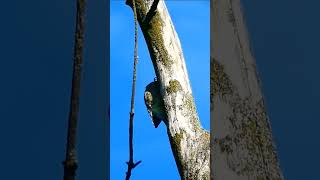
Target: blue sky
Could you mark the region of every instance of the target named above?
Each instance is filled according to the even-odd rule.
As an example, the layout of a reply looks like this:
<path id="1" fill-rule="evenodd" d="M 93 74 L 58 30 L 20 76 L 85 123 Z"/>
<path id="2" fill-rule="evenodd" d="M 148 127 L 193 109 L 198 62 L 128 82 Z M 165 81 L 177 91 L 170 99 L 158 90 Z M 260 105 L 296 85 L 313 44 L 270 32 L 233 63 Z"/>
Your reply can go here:
<path id="1" fill-rule="evenodd" d="M 128 159 L 128 125 L 130 105 L 132 73 L 134 38 L 133 14 L 131 9 L 122 1 L 111 1 L 110 23 L 111 67 L 110 77 L 111 115 L 111 130 L 110 155 L 111 179 L 124 179 L 127 168 L 125 163 Z M 209 63 L 209 41 L 210 37 L 209 20 L 210 14 L 209 1 L 166 1 L 167 7 L 181 42 L 188 70 L 194 97 L 199 115 L 204 128 L 209 129 L 210 121 L 210 110 L 209 97 L 210 87 L 209 72 L 210 68 Z M 161 124 L 157 129 L 154 128 L 144 105 L 143 95 L 146 85 L 154 80 L 155 75 L 143 35 L 139 28 L 139 60 L 137 70 L 137 79 L 135 111 L 134 138 L 134 157 L 135 161 L 142 160 L 142 162 L 133 172 L 132 179 L 152 179 L 156 180 L 169 179 L 180 179 L 171 149 L 166 131 L 165 125 Z"/>

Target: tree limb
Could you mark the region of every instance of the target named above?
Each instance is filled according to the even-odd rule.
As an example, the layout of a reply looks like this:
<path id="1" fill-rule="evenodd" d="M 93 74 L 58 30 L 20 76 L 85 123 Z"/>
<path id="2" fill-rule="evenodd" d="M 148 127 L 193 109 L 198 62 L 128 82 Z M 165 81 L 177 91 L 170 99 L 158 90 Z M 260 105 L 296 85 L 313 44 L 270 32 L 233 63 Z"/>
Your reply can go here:
<path id="1" fill-rule="evenodd" d="M 242 12 L 240 0 L 213 0 L 211 13 L 211 30 L 212 34 L 211 49 L 211 75 L 210 79 L 211 89 L 211 118 L 213 119 L 211 126 L 213 130 L 211 142 L 211 177 L 216 180 L 221 180 L 225 179 L 232 180 L 250 180 L 254 179 L 259 180 L 282 180 L 283 178 L 272 138 L 271 129 L 265 106 L 259 79 L 256 68 L 256 63 L 250 48 L 249 40 L 244 18 Z"/>
<path id="2" fill-rule="evenodd" d="M 152 1 L 136 0 L 137 17 L 146 41 L 157 78 L 159 82 L 161 96 L 163 97 L 165 109 L 167 117 L 167 132 L 173 153 L 180 175 L 182 179 L 209 179 L 210 134 L 202 128 L 199 119 L 192 94 L 191 88 L 187 71 L 179 39 L 175 30 L 164 2 L 156 0 Z M 131 0 L 126 2 L 130 7 Z"/>

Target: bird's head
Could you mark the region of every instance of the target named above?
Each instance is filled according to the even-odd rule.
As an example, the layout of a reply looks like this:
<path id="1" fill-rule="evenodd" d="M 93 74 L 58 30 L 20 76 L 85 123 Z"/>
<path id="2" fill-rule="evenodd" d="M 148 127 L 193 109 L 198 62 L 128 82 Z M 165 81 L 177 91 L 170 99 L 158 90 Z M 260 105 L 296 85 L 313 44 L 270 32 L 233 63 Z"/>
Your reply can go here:
<path id="1" fill-rule="evenodd" d="M 144 97 L 145 103 L 148 109 L 151 108 L 152 108 L 152 100 L 153 100 L 151 92 L 146 90 L 144 94 Z"/>

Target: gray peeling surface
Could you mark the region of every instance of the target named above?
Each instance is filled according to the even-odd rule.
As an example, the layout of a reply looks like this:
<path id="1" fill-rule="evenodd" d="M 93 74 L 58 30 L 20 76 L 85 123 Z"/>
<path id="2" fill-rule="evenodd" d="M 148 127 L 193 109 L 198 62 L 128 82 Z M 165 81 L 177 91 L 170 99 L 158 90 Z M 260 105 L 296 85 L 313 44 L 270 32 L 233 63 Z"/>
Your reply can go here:
<path id="1" fill-rule="evenodd" d="M 138 17 L 151 57 L 160 87 L 160 93 L 162 97 L 167 119 L 167 131 L 170 143 L 181 178 L 182 179 L 195 179 L 204 180 L 209 179 L 210 145 L 210 134 L 202 128 L 199 120 L 192 94 L 191 87 L 185 62 L 179 39 L 172 22 L 164 1 L 159 1 L 157 8 L 150 22 L 141 24 L 142 17 Z M 137 3 L 138 16 L 144 15 L 148 12 L 154 1 L 144 1 L 138 0 Z"/>
<path id="2" fill-rule="evenodd" d="M 215 180 L 265 180 L 269 179 L 278 180 L 283 179 L 272 139 L 271 129 L 266 111 L 257 73 L 255 61 L 251 51 L 240 2 L 239 0 L 213 0 L 211 13 L 211 31 L 212 35 L 211 48 L 211 75 L 210 79 L 211 87 L 211 119 L 213 120 L 211 124 L 212 133 L 211 140 L 211 178 Z"/>

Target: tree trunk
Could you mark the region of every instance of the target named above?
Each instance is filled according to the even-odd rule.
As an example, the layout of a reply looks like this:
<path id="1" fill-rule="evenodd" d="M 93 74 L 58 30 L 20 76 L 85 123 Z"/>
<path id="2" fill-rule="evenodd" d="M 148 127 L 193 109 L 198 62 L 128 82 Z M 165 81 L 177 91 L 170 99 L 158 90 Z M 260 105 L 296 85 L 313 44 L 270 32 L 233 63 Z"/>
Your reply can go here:
<path id="1" fill-rule="evenodd" d="M 260 81 L 256 69 L 256 64 L 252 53 L 250 49 L 249 42 L 241 7 L 240 0 L 213 0 L 211 4 L 211 60 L 210 64 L 211 68 L 211 75 L 210 79 L 211 87 L 211 119 L 213 119 L 211 126 L 212 131 L 211 142 L 212 149 L 211 154 L 211 177 L 215 180 L 279 180 L 283 179 L 272 138 L 271 129 L 266 111 L 265 104 L 260 85 Z"/>
<path id="2" fill-rule="evenodd" d="M 163 0 L 136 0 L 136 4 L 138 20 L 146 41 L 157 78 L 160 85 L 160 92 L 163 99 L 167 118 L 166 122 L 168 135 L 172 151 L 182 180 L 183 179 L 199 179 L 204 180 L 209 179 L 210 171 L 209 165 L 210 157 L 210 135 L 201 126 L 193 98 L 190 84 L 184 58 L 179 39 L 173 25 L 165 4 Z M 128 0 L 126 3 L 132 7 L 132 1 Z"/>

